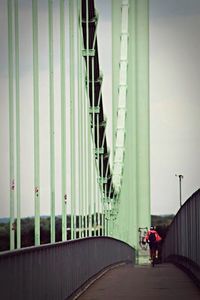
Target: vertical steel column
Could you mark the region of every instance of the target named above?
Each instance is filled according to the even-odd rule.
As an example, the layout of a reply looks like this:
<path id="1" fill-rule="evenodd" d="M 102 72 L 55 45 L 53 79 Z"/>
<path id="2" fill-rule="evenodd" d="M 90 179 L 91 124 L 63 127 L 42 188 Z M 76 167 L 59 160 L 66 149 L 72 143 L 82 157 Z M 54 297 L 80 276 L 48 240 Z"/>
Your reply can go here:
<path id="1" fill-rule="evenodd" d="M 83 170 L 83 137 L 82 132 L 83 120 L 82 111 L 83 103 L 82 86 L 82 82 L 83 78 L 82 73 L 82 12 L 81 14 L 82 9 L 82 5 L 81 0 L 77 0 L 78 16 L 77 40 L 78 54 L 78 61 L 77 65 L 78 67 L 78 122 L 78 137 L 79 145 L 78 143 L 79 153 L 79 174 L 78 172 L 79 178 L 79 238 L 84 236 L 83 235 L 83 212 L 84 214 L 83 207 L 84 192 L 83 189 L 83 177 L 84 179 Z"/>
<path id="2" fill-rule="evenodd" d="M 113 142 L 113 148 L 114 150 L 115 140 L 116 119 L 117 114 L 117 110 L 118 92 L 118 87 L 119 71 L 119 67 L 120 47 L 120 28 L 121 22 L 120 24 L 121 14 L 121 0 L 112 0 L 112 121 L 113 139 L 112 144 Z M 114 158 L 114 152 L 113 154 L 113 160 Z"/>
<path id="3" fill-rule="evenodd" d="M 126 231 L 128 232 L 130 216 L 130 199 L 132 198 L 128 192 L 129 185 L 128 184 L 128 177 L 123 183 L 123 176 L 126 176 L 126 174 L 123 175 L 124 163 L 124 156 L 129 164 L 128 158 L 128 153 L 127 142 L 125 138 L 127 133 L 130 132 L 127 130 L 126 117 L 127 111 L 130 117 L 133 117 L 129 110 L 127 110 L 127 97 L 128 78 L 127 74 L 128 64 L 128 53 L 129 25 L 128 27 L 129 19 L 129 0 L 121 0 L 121 15 L 120 44 L 119 69 L 118 97 L 117 119 L 116 134 L 115 154 L 114 158 L 113 167 L 113 181 L 117 191 L 119 195 L 122 188 L 127 193 L 127 197 L 123 197 L 122 204 L 120 208 L 120 227 L 123 233 L 125 240 L 125 235 L 127 237 Z"/>
<path id="4" fill-rule="evenodd" d="M 15 74 L 16 82 L 15 80 L 16 92 L 16 177 L 17 197 L 17 249 L 21 248 L 21 189 L 20 191 L 21 186 L 20 181 L 20 103 L 19 78 L 19 32 L 18 11 L 18 0 L 15 0 Z"/>
<path id="5" fill-rule="evenodd" d="M 88 126 L 88 122 L 87 107 L 87 92 L 85 89 L 85 83 L 84 85 L 84 103 L 83 107 L 84 107 L 83 111 L 83 115 L 84 133 L 84 147 L 83 156 L 85 159 L 84 168 L 85 172 L 84 176 L 85 180 L 84 187 L 85 185 L 85 198 L 84 202 L 85 210 L 85 237 L 88 237 L 88 197 L 89 193 L 88 188 L 88 183 L 89 179 L 88 172 L 88 143 L 87 145 L 88 137 L 88 129 L 87 131 Z"/>
<path id="6" fill-rule="evenodd" d="M 66 192 L 66 101 L 65 80 L 65 17 L 64 0 L 60 0 L 60 66 L 61 88 L 61 167 L 62 173 L 61 171 L 62 181 L 62 191 L 61 195 L 62 203 L 62 241 L 65 241 L 67 238 L 67 222 L 66 217 L 67 219 L 66 212 L 66 199 L 67 195 Z"/>
<path id="7" fill-rule="evenodd" d="M 136 21 L 136 53 L 137 61 L 136 66 L 137 72 L 136 76 L 137 94 L 137 163 L 137 178 L 138 192 L 137 196 L 138 206 L 138 227 L 149 227 L 150 223 L 150 185 L 149 140 L 149 14 L 148 16 L 149 10 L 149 0 L 137 0 L 136 9 L 137 18 Z"/>
<path id="8" fill-rule="evenodd" d="M 95 108 L 94 97 L 94 56 L 92 56 L 92 117 L 90 117 L 92 122 L 92 128 L 91 133 L 92 137 L 91 142 L 91 148 L 92 153 L 91 160 L 91 185 L 92 189 L 91 191 L 93 203 L 93 220 L 94 236 L 96 236 L 96 218 L 95 195 L 95 184 L 96 186 L 95 177 L 95 152 L 94 154 L 95 148 L 95 117 L 94 113 Z"/>
<path id="9" fill-rule="evenodd" d="M 99 160 L 100 162 L 99 155 L 99 114 L 97 114 L 97 186 L 98 192 L 97 190 L 98 204 L 98 234 L 99 236 L 102 235 L 102 230 L 100 230 L 102 226 L 102 221 L 101 223 L 102 217 L 102 212 L 103 214 L 101 207 L 102 209 L 101 193 L 99 180 L 100 176 L 99 167 Z M 100 98 L 100 95 L 99 96 Z M 98 104 L 99 106 L 99 103 Z"/>
<path id="10" fill-rule="evenodd" d="M 129 240 L 131 245 L 137 249 L 139 244 L 138 243 L 138 216 L 137 209 L 138 205 L 137 192 L 137 155 L 136 151 L 137 143 L 137 128 L 136 119 L 137 101 L 136 76 L 137 72 L 136 63 L 137 58 L 136 55 L 136 21 L 137 17 L 136 8 L 136 0 L 131 0 L 133 1 L 129 1 L 129 49 L 128 58 L 129 62 L 128 73 L 128 83 L 127 106 L 127 132 L 126 149 L 125 164 L 124 181 L 126 181 L 126 190 L 123 190 L 122 196 L 129 201 L 130 209 L 130 221 L 131 235 L 129 235 Z"/>
<path id="11" fill-rule="evenodd" d="M 71 239 L 77 238 L 76 237 L 76 200 L 77 202 L 76 193 L 75 183 L 76 181 L 76 163 L 75 142 L 76 138 L 75 121 L 75 100 L 74 91 L 75 87 L 74 78 L 74 67 L 75 63 L 74 54 L 75 49 L 74 48 L 74 0 L 69 0 L 69 22 L 70 44 L 70 139 L 71 143 L 70 141 L 71 169 Z"/>
<path id="12" fill-rule="evenodd" d="M 134 153 L 135 153 L 133 143 L 136 134 L 134 135 L 134 125 L 135 120 L 134 115 L 135 111 L 133 108 L 135 101 L 135 87 L 132 82 L 134 77 L 135 67 L 134 62 L 130 59 L 134 54 L 132 46 L 135 39 L 134 28 L 131 23 L 135 23 L 135 18 L 129 17 L 130 13 L 129 4 L 134 12 L 134 7 L 135 1 L 122 0 L 118 5 L 118 11 L 121 5 L 120 21 L 121 19 L 121 28 L 118 34 L 120 37 L 120 56 L 113 58 L 114 60 L 118 59 L 119 63 L 119 69 L 118 76 L 119 74 L 118 101 L 118 113 L 116 131 L 116 144 L 113 169 L 113 181 L 118 193 L 117 198 L 115 198 L 114 213 L 120 209 L 117 222 L 115 222 L 114 235 L 132 243 L 131 234 L 132 236 L 131 222 L 135 210 L 132 205 L 133 201 L 137 201 L 132 191 L 133 187 L 133 183 L 136 179 L 136 176 L 132 176 L 133 171 L 136 163 Z M 122 199 L 119 205 L 118 201 L 120 197 Z M 129 35 L 131 43 L 129 45 Z M 115 51 L 113 55 L 118 55 Z M 131 28 L 130 33 L 129 32 L 129 27 Z M 125 173 L 123 170 L 125 167 Z"/>
<path id="13" fill-rule="evenodd" d="M 13 250 L 15 247 L 15 242 L 14 221 L 14 198 L 15 194 L 14 193 L 15 187 L 14 174 L 15 176 L 14 163 L 14 116 L 13 89 L 13 23 L 12 19 L 13 19 L 12 15 L 13 13 L 12 0 L 8 0 L 7 4 L 8 18 L 8 63 L 9 71 L 8 69 L 9 77 L 9 148 L 10 170 L 10 250 Z"/>
<path id="14" fill-rule="evenodd" d="M 88 0 L 86 0 L 86 35 L 87 39 L 86 44 L 86 48 L 87 68 L 87 76 L 86 74 L 87 80 L 87 110 L 86 108 L 87 113 L 87 117 L 88 123 L 87 121 L 88 134 L 87 138 L 88 148 L 88 154 L 87 152 L 88 158 L 88 199 L 89 219 L 89 236 L 91 236 L 91 230 L 92 232 L 91 223 L 91 208 L 92 204 L 91 202 L 92 198 L 91 185 L 89 179 L 89 171 L 91 171 L 91 134 L 90 129 L 91 125 L 91 118 L 89 112 L 89 88 L 90 79 L 89 76 L 90 63 L 89 58 L 89 9 Z"/>
<path id="15" fill-rule="evenodd" d="M 54 77 L 53 56 L 53 0 L 48 0 L 48 15 L 49 43 L 49 99 L 50 107 L 49 105 L 50 115 L 50 193 L 51 213 L 51 243 L 55 243 L 55 151 L 54 130 Z"/>
<path id="16" fill-rule="evenodd" d="M 85 77 L 83 78 L 82 76 L 82 87 L 81 85 L 82 91 L 82 107 L 81 111 L 82 117 L 82 158 L 83 156 L 82 163 L 82 170 L 83 178 L 82 176 L 83 184 L 83 225 L 84 229 L 83 232 L 83 236 L 86 237 L 86 208 L 87 190 L 87 180 L 86 161 L 86 127 L 85 104 L 86 106 L 85 101 Z M 82 74 L 84 74 L 83 67 L 83 62 L 82 60 L 81 66 Z"/>
<path id="17" fill-rule="evenodd" d="M 137 206 L 138 202 L 137 197 L 137 175 L 136 171 L 137 165 L 136 148 L 137 144 L 136 123 L 136 71 L 137 73 L 136 64 L 136 31 L 136 20 L 137 16 L 136 11 L 136 0 L 131 0 L 133 1 L 129 1 L 129 34 L 128 57 L 128 64 L 129 62 L 127 77 L 128 82 L 127 105 L 127 115 L 126 128 L 127 132 L 126 139 L 126 148 L 124 166 L 124 183 L 123 187 L 121 195 L 122 199 L 125 199 L 127 207 L 130 207 L 129 212 L 129 233 L 128 240 L 131 245 L 137 249 L 138 247 L 138 223 Z"/>
<path id="18" fill-rule="evenodd" d="M 104 167 L 103 160 L 103 156 L 102 152 L 100 156 L 101 158 L 101 173 L 100 177 L 101 187 L 101 195 L 102 211 L 101 219 L 102 227 L 102 235 L 105 235 L 105 203 L 104 192 L 103 179 Z M 105 149 L 103 147 L 103 142 L 101 148 L 101 149 Z"/>
<path id="19" fill-rule="evenodd" d="M 34 109 L 34 172 L 35 194 L 35 245 L 39 245 L 40 243 L 40 164 L 39 151 L 40 147 L 39 140 L 39 88 L 38 79 L 39 75 L 38 66 L 38 1 L 36 0 L 32 0 L 32 18 L 33 40 L 33 87 Z"/>

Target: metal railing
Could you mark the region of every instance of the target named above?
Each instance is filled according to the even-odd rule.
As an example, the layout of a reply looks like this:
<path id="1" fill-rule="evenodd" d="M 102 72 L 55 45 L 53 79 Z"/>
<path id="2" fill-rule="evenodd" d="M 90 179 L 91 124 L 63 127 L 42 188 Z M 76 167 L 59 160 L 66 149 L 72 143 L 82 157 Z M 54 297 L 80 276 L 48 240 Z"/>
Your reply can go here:
<path id="1" fill-rule="evenodd" d="M 112 238 L 104 237 L 98 237 L 94 238 L 88 238 L 35 247 L 30 247 L 25 249 L 6 252 L 0 255 L 0 271 L 1 293 L 1 299 L 8 300 L 20 299 L 21 300 L 63 300 L 69 297 L 86 282 L 101 271 L 110 266 L 117 264 L 121 262 L 134 263 L 135 259 L 135 250 L 124 242 Z"/>
<path id="2" fill-rule="evenodd" d="M 163 245 L 162 254 L 164 261 L 170 261 L 175 263 L 184 268 L 197 282 L 200 286 L 200 188 L 188 199 L 178 212 L 169 228 L 166 238 Z"/>

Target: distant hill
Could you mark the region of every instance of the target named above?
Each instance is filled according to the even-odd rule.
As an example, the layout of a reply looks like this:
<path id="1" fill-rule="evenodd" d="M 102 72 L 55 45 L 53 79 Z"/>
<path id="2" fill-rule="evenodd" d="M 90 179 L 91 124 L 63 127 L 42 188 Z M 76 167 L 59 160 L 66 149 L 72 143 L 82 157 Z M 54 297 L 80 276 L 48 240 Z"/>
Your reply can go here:
<path id="1" fill-rule="evenodd" d="M 151 215 L 151 224 L 155 226 L 165 225 L 168 226 L 171 222 L 173 220 L 174 216 L 173 214 L 168 214 L 170 215 Z M 0 218 L 0 224 L 4 224 L 9 223 L 9 218 L 7 217 L 3 218 Z M 44 216 L 46 215 L 42 216 L 40 217 L 42 218 L 49 218 L 49 216 Z M 59 219 L 62 217 L 59 215 L 57 216 L 55 216 Z M 33 218 L 35 217 L 31 217 L 29 218 Z"/>
<path id="2" fill-rule="evenodd" d="M 0 218 L 0 224 L 4 224 L 9 223 L 9 218 Z"/>

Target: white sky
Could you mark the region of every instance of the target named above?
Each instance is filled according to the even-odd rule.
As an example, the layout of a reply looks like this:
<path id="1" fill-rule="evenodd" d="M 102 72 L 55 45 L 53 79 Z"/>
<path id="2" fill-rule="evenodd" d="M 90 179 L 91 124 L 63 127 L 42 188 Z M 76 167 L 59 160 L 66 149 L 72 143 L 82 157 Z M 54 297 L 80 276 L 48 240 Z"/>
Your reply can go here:
<path id="1" fill-rule="evenodd" d="M 184 175 L 183 184 L 183 200 L 185 201 L 200 185 L 198 174 L 200 167 L 200 139 L 199 135 L 200 127 L 200 102 L 199 98 L 200 90 L 199 80 L 200 76 L 200 64 L 199 60 L 200 46 L 200 0 L 150 0 L 150 84 L 151 148 L 151 185 L 152 213 L 159 214 L 176 213 L 179 206 L 178 181 L 176 173 Z M 21 17 L 20 22 L 20 67 L 21 117 L 22 121 L 21 130 L 22 146 L 21 151 L 22 215 L 34 215 L 33 176 L 33 137 L 33 127 L 32 70 L 32 56 L 31 17 L 30 13 L 31 1 L 20 0 Z M 6 1 L 2 0 L 0 4 L 0 146 L 0 217 L 9 215 L 9 189 L 8 116 L 7 30 Z M 45 150 L 49 147 L 49 141 L 46 137 L 49 131 L 48 92 L 48 85 L 47 74 L 48 70 L 47 1 L 39 1 L 39 19 L 40 29 L 39 34 L 40 56 L 40 96 L 41 102 L 40 106 L 41 132 L 41 187 L 41 214 L 49 214 L 50 210 L 49 200 L 49 172 L 49 157 Z M 105 110 L 108 117 L 108 137 L 111 141 L 111 104 L 108 100 L 112 98 L 111 91 L 111 26 L 110 22 L 111 12 L 109 0 L 96 0 L 97 7 L 99 14 L 98 36 L 100 63 L 104 75 L 103 90 L 105 105 Z M 60 199 L 60 133 L 60 89 L 59 80 L 60 76 L 59 61 L 59 18 L 54 18 L 54 25 L 55 34 L 54 53 L 55 83 L 56 159 L 56 174 L 57 182 L 56 187 L 57 199 Z M 60 14 L 56 0 L 54 6 L 55 17 Z M 60 214 L 61 201 L 56 202 L 56 212 Z M 66 81 L 66 90 L 69 90 L 68 75 Z M 69 67 L 69 60 L 66 64 L 67 74 Z M 67 116 L 69 116 L 69 105 L 67 105 Z M 70 193 L 70 186 L 68 180 L 68 190 Z M 69 150 L 67 154 L 69 159 Z"/>
<path id="2" fill-rule="evenodd" d="M 189 1 L 185 0 L 169 0 L 165 1 L 157 0 L 150 0 L 150 97 L 151 119 L 151 181 L 152 213 L 159 213 L 176 212 L 179 206 L 179 201 L 178 178 L 174 176 L 176 173 L 184 175 L 182 188 L 184 201 L 196 190 L 200 187 L 200 180 L 198 174 L 200 166 L 200 137 L 199 133 L 200 129 L 200 87 L 199 83 L 200 73 L 200 62 L 199 58 L 200 48 L 200 1 L 196 0 Z"/>

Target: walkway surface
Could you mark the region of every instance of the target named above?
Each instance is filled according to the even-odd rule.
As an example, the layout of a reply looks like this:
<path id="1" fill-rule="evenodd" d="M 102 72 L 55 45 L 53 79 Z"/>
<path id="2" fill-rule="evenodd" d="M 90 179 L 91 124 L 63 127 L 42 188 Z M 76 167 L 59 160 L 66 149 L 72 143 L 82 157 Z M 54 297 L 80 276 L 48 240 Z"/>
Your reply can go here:
<path id="1" fill-rule="evenodd" d="M 200 291 L 186 274 L 172 264 L 160 264 L 153 268 L 149 265 L 138 266 L 126 265 L 111 270 L 89 287 L 77 300 L 116 300 L 120 299 L 127 300 L 131 299 L 142 300 L 161 300 L 200 300 Z"/>

